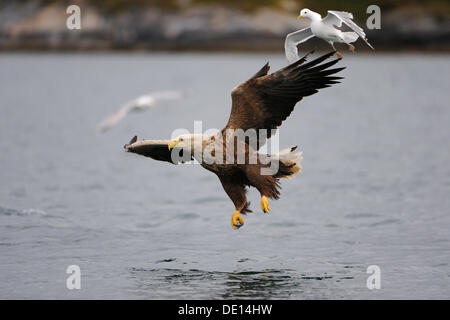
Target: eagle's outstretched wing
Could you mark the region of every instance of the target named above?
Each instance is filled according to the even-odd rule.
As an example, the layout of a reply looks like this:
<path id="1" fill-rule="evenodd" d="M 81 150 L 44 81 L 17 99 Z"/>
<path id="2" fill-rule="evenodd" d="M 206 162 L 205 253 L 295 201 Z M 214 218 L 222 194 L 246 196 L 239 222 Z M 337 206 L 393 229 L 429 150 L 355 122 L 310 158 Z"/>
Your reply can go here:
<path id="1" fill-rule="evenodd" d="M 371 49 L 374 50 L 373 46 L 369 43 L 365 33 L 363 29 L 353 22 L 353 17 L 352 13 L 340 11 L 335 11 L 329 10 L 327 16 L 321 21 L 323 22 L 337 27 L 341 27 L 343 23 L 351 29 L 361 38 L 362 38 Z"/>
<path id="2" fill-rule="evenodd" d="M 184 149 L 176 148 L 169 150 L 168 145 L 171 140 L 145 140 L 137 141 L 137 136 L 134 136 L 129 143 L 124 145 L 125 150 L 128 152 L 134 153 L 145 156 L 145 157 L 149 157 L 155 160 L 170 162 L 170 163 L 175 164 L 183 163 L 192 160 L 192 156 L 182 154 Z M 173 157 L 171 156 L 175 153 Z"/>
<path id="3" fill-rule="evenodd" d="M 310 27 L 308 27 L 288 34 L 286 37 L 285 42 L 285 54 L 287 59 L 289 63 L 293 63 L 300 59 L 298 55 L 298 50 L 297 45 L 306 41 L 314 36 L 312 32 Z"/>
<path id="4" fill-rule="evenodd" d="M 231 112 L 228 123 L 222 131 L 225 136 L 225 130 L 232 129 L 241 129 L 245 131 L 249 129 L 254 129 L 258 131 L 261 129 L 267 129 L 267 139 L 271 136 L 271 129 L 275 129 L 280 126 L 285 119 L 289 116 L 297 102 L 301 100 L 302 98 L 316 93 L 319 89 L 328 87 L 338 82 L 342 77 L 331 76 L 345 68 L 340 68 L 328 69 L 332 66 L 337 63 L 339 58 L 325 63 L 321 63 L 330 57 L 336 52 L 330 52 L 307 63 L 305 63 L 307 55 L 296 62 L 278 71 L 268 75 L 269 65 L 267 64 L 257 73 L 251 78 L 232 90 L 232 105 Z M 258 148 L 262 146 L 265 142 L 261 138 L 258 142 Z"/>

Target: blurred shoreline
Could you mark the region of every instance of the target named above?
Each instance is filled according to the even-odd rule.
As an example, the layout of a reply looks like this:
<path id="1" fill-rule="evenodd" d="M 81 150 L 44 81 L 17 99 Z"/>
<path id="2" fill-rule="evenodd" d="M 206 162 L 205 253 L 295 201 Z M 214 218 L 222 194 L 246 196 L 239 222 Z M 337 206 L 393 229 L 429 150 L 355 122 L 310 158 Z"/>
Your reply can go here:
<path id="1" fill-rule="evenodd" d="M 97 6 L 81 2 L 81 30 L 69 30 L 66 26 L 66 4 L 59 2 L 37 0 L 20 2 L 14 1 L 5 1 L 0 8 L 0 51 L 50 50 L 55 51 L 106 51 L 110 50 L 155 51 L 176 51 L 275 52 L 283 52 L 285 35 L 289 33 L 307 26 L 309 22 L 296 19 L 296 10 L 283 11 L 278 8 L 262 7 L 250 12 L 215 4 L 203 4 L 191 6 L 181 10 L 170 10 L 164 7 L 151 5 L 133 6 L 125 10 L 106 12 Z M 364 19 L 368 16 L 355 16 L 355 20 L 366 29 L 369 40 L 375 47 L 377 51 L 397 52 L 450 52 L 450 19 L 446 12 L 426 11 L 419 8 L 409 6 L 382 11 L 381 30 L 367 30 Z M 329 50 L 329 45 L 319 39 L 312 39 L 299 50 Z M 357 42 L 357 51 L 371 51 L 362 41 Z M 347 50 L 343 44 L 337 46 L 339 50 Z"/>

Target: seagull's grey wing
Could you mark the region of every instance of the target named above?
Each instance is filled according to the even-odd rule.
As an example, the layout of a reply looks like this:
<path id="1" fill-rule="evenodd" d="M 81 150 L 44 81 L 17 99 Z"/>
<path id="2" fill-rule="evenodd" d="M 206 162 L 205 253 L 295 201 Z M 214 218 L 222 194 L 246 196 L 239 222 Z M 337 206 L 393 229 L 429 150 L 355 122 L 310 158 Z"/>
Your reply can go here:
<path id="1" fill-rule="evenodd" d="M 341 27 L 343 23 L 353 30 L 357 35 L 363 39 L 370 48 L 374 50 L 373 46 L 369 43 L 365 33 L 363 29 L 353 22 L 353 17 L 352 13 L 340 11 L 335 11 L 329 10 L 327 16 L 321 21 L 323 22 L 337 27 Z"/>
<path id="2" fill-rule="evenodd" d="M 171 140 L 145 140 L 137 141 L 137 136 L 134 136 L 128 144 L 124 145 L 125 150 L 128 152 L 134 153 L 160 161 L 164 161 L 169 162 L 173 164 L 177 164 L 190 161 L 192 160 L 192 157 L 187 154 L 185 156 L 183 153 L 183 149 L 174 147 L 176 148 L 169 150 L 168 145 Z M 173 159 L 172 158 L 172 153 L 175 153 Z"/>
<path id="3" fill-rule="evenodd" d="M 311 32 L 311 28 L 307 27 L 309 28 L 302 29 L 289 34 L 286 36 L 285 45 L 285 51 L 286 57 L 289 63 L 290 64 L 291 64 L 299 60 L 300 58 L 298 55 L 298 50 L 297 45 L 306 41 L 315 35 Z"/>
<path id="4" fill-rule="evenodd" d="M 97 129 L 102 132 L 104 132 L 110 129 L 114 126 L 126 116 L 133 108 L 135 104 L 135 103 L 134 99 L 133 101 L 127 103 L 118 108 L 115 112 L 110 115 L 98 124 Z"/>

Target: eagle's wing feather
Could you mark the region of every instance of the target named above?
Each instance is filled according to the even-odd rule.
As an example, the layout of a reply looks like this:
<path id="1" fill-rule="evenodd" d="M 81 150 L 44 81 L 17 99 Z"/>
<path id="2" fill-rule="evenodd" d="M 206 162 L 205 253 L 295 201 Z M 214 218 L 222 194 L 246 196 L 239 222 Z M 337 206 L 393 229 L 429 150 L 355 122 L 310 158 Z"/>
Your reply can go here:
<path id="1" fill-rule="evenodd" d="M 321 22 L 333 25 L 337 27 L 341 27 L 343 23 L 355 32 L 359 37 L 363 39 L 370 48 L 374 50 L 373 46 L 369 43 L 364 30 L 360 27 L 353 21 L 353 17 L 352 13 L 340 11 L 335 11 L 329 10 L 327 16 Z"/>
<path id="2" fill-rule="evenodd" d="M 328 87 L 333 84 L 339 82 L 340 77 L 330 76 L 344 69 L 344 68 L 327 69 L 336 63 L 340 59 L 336 59 L 326 63 L 320 64 L 322 62 L 332 56 L 335 52 L 331 52 L 309 62 L 305 63 L 307 55 L 296 62 L 267 76 L 269 68 L 268 63 L 256 74 L 251 78 L 237 87 L 232 92 L 232 106 L 229 120 L 223 131 L 230 129 L 242 129 L 244 130 L 253 129 L 257 130 L 264 129 L 268 130 L 266 138 L 270 138 L 271 133 L 271 129 L 275 129 L 280 126 L 285 119 L 289 116 L 297 102 L 306 96 L 312 95 L 322 88 Z M 266 141 L 259 141 L 259 147 L 263 145 Z"/>
<path id="3" fill-rule="evenodd" d="M 126 151 L 149 157 L 155 160 L 164 161 L 169 162 L 173 164 L 177 164 L 185 162 L 192 160 L 192 156 L 188 159 L 184 159 L 183 150 L 179 148 L 175 148 L 169 151 L 168 145 L 171 140 L 145 140 L 137 141 L 137 136 L 134 136 L 128 144 L 124 145 Z M 179 162 L 175 162 L 172 158 L 172 152 L 179 152 L 180 160 Z"/>

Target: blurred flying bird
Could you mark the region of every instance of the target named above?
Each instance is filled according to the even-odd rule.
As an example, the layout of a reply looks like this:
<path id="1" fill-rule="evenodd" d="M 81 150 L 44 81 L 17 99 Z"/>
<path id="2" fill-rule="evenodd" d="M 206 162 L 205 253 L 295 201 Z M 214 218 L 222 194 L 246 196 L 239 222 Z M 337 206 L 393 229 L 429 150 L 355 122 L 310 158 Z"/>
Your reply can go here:
<path id="1" fill-rule="evenodd" d="M 297 19 L 306 18 L 311 21 L 310 27 L 302 29 L 287 35 L 285 42 L 285 52 L 287 60 L 291 63 L 299 60 L 297 45 L 306 41 L 315 36 L 328 42 L 333 48 L 335 51 L 334 43 L 345 43 L 349 46 L 349 50 L 353 52 L 355 48 L 351 43 L 356 41 L 360 37 L 364 40 L 369 47 L 373 50 L 375 49 L 370 45 L 362 28 L 361 28 L 352 21 L 353 17 L 352 13 L 337 11 L 328 11 L 328 15 L 322 19 L 321 15 L 308 9 L 302 9 Z M 341 27 L 343 23 L 355 32 L 343 32 L 337 28 Z M 342 59 L 342 54 L 337 52 L 338 57 Z"/>
<path id="2" fill-rule="evenodd" d="M 159 101 L 166 100 L 172 100 L 181 99 L 184 94 L 180 91 L 158 91 L 152 93 L 140 96 L 137 98 L 124 104 L 120 107 L 113 113 L 106 118 L 98 124 L 97 129 L 100 132 L 104 132 L 110 129 L 114 126 L 125 117 L 128 113 L 136 111 L 144 111 L 149 109 L 155 106 Z"/>

